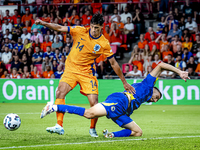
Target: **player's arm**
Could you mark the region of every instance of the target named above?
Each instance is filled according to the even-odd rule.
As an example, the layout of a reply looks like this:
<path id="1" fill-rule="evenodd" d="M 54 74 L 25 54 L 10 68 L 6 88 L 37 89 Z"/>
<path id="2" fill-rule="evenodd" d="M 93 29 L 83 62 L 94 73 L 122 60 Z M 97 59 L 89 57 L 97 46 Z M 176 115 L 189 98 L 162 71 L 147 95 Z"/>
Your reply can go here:
<path id="1" fill-rule="evenodd" d="M 161 62 L 158 66 L 157 64 L 157 66 L 151 73 L 150 72 L 151 76 L 155 77 L 159 77 L 159 76 L 163 70 L 173 71 L 174 72 L 178 74 L 182 79 L 186 81 L 186 80 L 191 78 L 188 77 L 188 72 L 184 71 L 182 71 L 179 69 L 174 67 L 174 66 Z"/>
<path id="2" fill-rule="evenodd" d="M 36 25 L 40 24 L 41 25 L 45 26 L 56 31 L 61 32 L 68 32 L 68 28 L 70 27 L 66 26 L 62 26 L 57 24 L 52 23 L 48 23 L 43 21 L 39 19 L 38 18 L 35 22 Z"/>
<path id="3" fill-rule="evenodd" d="M 109 61 L 111 65 L 111 66 L 117 75 L 118 75 L 122 82 L 126 91 L 128 91 L 133 94 L 135 94 L 135 89 L 129 84 L 127 82 L 123 74 L 119 65 L 115 59 L 114 57 L 113 57 L 109 59 Z"/>

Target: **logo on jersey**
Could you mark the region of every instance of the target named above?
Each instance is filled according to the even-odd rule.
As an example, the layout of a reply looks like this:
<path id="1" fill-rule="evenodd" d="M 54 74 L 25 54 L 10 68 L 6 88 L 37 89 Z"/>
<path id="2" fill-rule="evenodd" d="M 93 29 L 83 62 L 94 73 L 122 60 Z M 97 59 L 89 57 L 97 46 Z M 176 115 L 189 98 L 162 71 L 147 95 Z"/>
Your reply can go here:
<path id="1" fill-rule="evenodd" d="M 115 111 L 115 106 L 112 106 L 111 109 L 111 111 Z"/>
<path id="2" fill-rule="evenodd" d="M 97 44 L 94 46 L 94 51 L 96 52 L 100 50 L 101 46 Z"/>

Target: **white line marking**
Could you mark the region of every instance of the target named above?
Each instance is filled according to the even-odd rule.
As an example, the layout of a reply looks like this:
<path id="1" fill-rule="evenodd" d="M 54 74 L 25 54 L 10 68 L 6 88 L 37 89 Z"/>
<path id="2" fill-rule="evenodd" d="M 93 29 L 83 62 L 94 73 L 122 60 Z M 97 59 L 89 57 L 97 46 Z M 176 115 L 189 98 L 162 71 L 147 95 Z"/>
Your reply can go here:
<path id="1" fill-rule="evenodd" d="M 171 139 L 186 138 L 200 138 L 200 135 L 196 135 L 198 136 L 188 136 L 172 137 L 165 137 L 149 138 L 139 138 L 135 139 L 137 138 L 130 139 L 116 140 L 100 141 L 93 141 L 87 142 L 71 143 L 67 143 L 51 144 L 36 145 L 24 146 L 20 146 L 4 147 L 0 148 L 1 149 L 7 149 L 22 148 L 38 147 L 53 146 L 68 145 L 73 145 L 84 144 L 99 143 L 117 142 L 124 141 L 131 141 L 146 140 L 154 140 L 167 139 Z"/>
<path id="2" fill-rule="evenodd" d="M 34 113 L 15 113 L 18 114 L 41 114 L 38 112 Z M 6 115 L 10 113 L 8 113 L 0 113 L 0 115 Z"/>

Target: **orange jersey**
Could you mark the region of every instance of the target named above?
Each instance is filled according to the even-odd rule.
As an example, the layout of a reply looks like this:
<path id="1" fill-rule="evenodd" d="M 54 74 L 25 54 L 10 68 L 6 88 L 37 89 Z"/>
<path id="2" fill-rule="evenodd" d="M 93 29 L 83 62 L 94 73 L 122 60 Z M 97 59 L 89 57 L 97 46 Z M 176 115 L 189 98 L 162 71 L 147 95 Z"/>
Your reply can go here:
<path id="1" fill-rule="evenodd" d="M 72 21 L 70 22 L 73 24 L 75 24 L 75 21 L 80 18 L 79 17 L 78 15 L 74 15 L 76 16 L 72 16 L 68 19 Z M 72 20 L 72 18 L 73 18 L 73 19 Z"/>
<path id="2" fill-rule="evenodd" d="M 162 49 L 165 45 L 169 45 L 169 42 L 168 41 L 164 42 L 161 40 L 160 43 L 160 50 L 162 50 Z"/>
<path id="3" fill-rule="evenodd" d="M 34 17 L 33 16 L 32 14 L 27 15 L 29 16 L 23 15 L 22 17 L 22 21 L 21 19 L 22 23 L 26 24 L 25 23 L 25 22 L 30 20 Z"/>
<path id="4" fill-rule="evenodd" d="M 50 17 L 44 17 L 46 18 L 42 17 L 42 21 L 50 23 Z"/>
<path id="5" fill-rule="evenodd" d="M 145 39 L 142 43 L 141 40 L 139 43 L 138 41 L 138 46 L 140 49 L 144 49 L 146 47 L 144 46 L 148 44 L 148 43 Z"/>
<path id="6" fill-rule="evenodd" d="M 43 71 L 43 77 L 46 78 L 50 78 L 53 73 L 54 75 L 54 72 L 52 71 L 48 71 L 50 72 L 45 71 L 44 73 Z"/>
<path id="7" fill-rule="evenodd" d="M 41 78 L 41 73 L 39 71 L 35 74 L 33 70 L 31 73 L 32 78 Z"/>
<path id="8" fill-rule="evenodd" d="M 91 14 L 90 16 L 88 16 L 84 14 L 82 17 L 82 25 L 86 27 L 89 27 L 90 26 L 90 22 L 92 18 Z"/>
<path id="9" fill-rule="evenodd" d="M 71 35 L 72 35 L 73 39 L 74 39 L 72 48 L 68 57 L 65 63 L 65 72 L 70 72 L 82 74 L 88 73 L 91 74 L 95 72 L 94 65 L 96 57 L 97 58 L 102 54 L 109 58 L 108 59 L 113 57 L 114 55 L 111 48 L 108 40 L 102 35 L 96 38 L 92 37 L 92 35 L 90 33 L 90 28 L 80 27 L 81 26 L 77 26 L 73 27 L 68 27 L 68 30 Z"/>

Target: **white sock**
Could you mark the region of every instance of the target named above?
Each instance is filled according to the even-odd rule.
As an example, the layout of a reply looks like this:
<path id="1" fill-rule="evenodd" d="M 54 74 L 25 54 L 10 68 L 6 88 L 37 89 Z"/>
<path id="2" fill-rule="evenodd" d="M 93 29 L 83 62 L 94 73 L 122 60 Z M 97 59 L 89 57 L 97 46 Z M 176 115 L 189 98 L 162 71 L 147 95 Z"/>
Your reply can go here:
<path id="1" fill-rule="evenodd" d="M 57 111 L 58 107 L 57 109 L 57 105 L 53 105 L 53 107 L 52 107 L 54 111 Z"/>

